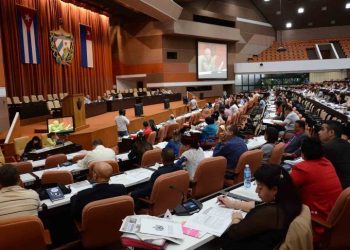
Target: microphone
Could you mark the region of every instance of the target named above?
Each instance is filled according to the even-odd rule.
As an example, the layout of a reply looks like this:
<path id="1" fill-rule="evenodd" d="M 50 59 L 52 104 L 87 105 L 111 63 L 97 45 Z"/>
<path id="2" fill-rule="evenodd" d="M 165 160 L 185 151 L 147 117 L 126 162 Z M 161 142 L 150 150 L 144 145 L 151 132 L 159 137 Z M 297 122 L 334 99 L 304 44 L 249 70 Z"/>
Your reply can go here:
<path id="1" fill-rule="evenodd" d="M 185 195 L 183 191 L 179 189 L 175 186 L 174 185 L 170 185 L 169 188 L 176 191 L 177 192 L 181 193 L 182 197 L 181 201 L 181 205 L 185 204 L 184 203 Z"/>

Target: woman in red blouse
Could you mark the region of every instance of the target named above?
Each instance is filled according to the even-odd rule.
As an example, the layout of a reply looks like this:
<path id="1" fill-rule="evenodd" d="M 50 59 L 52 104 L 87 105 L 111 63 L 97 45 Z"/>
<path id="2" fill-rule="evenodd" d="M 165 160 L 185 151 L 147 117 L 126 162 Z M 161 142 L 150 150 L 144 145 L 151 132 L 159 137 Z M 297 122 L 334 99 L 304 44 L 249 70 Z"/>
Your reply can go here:
<path id="1" fill-rule="evenodd" d="M 298 188 L 304 204 L 308 205 L 313 217 L 320 217 L 325 220 L 326 220 L 338 197 L 342 191 L 342 188 L 334 167 L 330 161 L 325 158 L 321 143 L 317 139 L 306 138 L 303 142 L 301 147 L 302 155 L 304 161 L 294 166 L 291 172 L 291 176 L 295 184 Z M 323 232 L 321 228 L 314 227 L 314 241 L 317 242 Z"/>

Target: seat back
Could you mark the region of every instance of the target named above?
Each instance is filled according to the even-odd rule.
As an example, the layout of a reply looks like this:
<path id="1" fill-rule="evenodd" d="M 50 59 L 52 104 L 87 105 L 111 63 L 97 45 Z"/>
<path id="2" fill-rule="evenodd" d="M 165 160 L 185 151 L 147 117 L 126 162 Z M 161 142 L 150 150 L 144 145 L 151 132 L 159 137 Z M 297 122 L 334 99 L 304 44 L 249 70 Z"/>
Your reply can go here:
<path id="1" fill-rule="evenodd" d="M 187 193 L 189 185 L 189 176 L 187 171 L 183 170 L 179 170 L 171 173 L 160 175 L 156 180 L 153 186 L 152 192 L 150 197 L 150 201 L 152 204 L 149 211 L 149 215 L 159 215 L 165 213 L 167 209 L 174 209 L 177 205 L 181 204 L 182 199 L 182 195 L 180 191 L 181 191 L 185 194 L 184 200 L 188 199 L 187 198 Z"/>
<path id="2" fill-rule="evenodd" d="M 246 164 L 249 164 L 251 172 L 252 177 L 253 176 L 257 168 L 261 166 L 262 161 L 263 157 L 263 151 L 259 149 L 255 149 L 257 150 L 252 150 L 244 152 L 240 157 L 234 172 L 235 172 L 236 176 L 234 180 L 234 184 L 238 183 L 243 182 L 244 176 L 244 169 Z"/>
<path id="3" fill-rule="evenodd" d="M 38 100 L 41 101 L 45 101 L 45 100 L 43 96 L 44 95 L 38 95 Z"/>
<path id="4" fill-rule="evenodd" d="M 155 144 L 155 141 L 157 133 L 154 131 L 150 133 L 147 138 L 147 141 L 153 145 Z"/>
<path id="5" fill-rule="evenodd" d="M 104 247 L 119 242 L 121 234 L 119 231 L 123 219 L 127 216 L 134 214 L 134 204 L 133 199 L 129 196 L 121 196 L 90 202 L 84 208 L 82 212 L 82 225 L 81 238 L 84 248 L 91 248 Z"/>
<path id="6" fill-rule="evenodd" d="M 30 103 L 30 101 L 29 96 L 23 96 L 23 102 L 26 103 Z"/>
<path id="7" fill-rule="evenodd" d="M 118 94 L 118 99 L 123 99 L 123 97 L 121 93 Z"/>
<path id="8" fill-rule="evenodd" d="M 24 136 L 22 137 L 16 138 L 14 139 L 14 143 L 16 155 L 21 156 L 23 153 L 27 143 L 31 140 L 30 139 L 28 136 Z"/>
<path id="9" fill-rule="evenodd" d="M 172 123 L 174 124 L 170 124 L 168 125 L 166 130 L 167 132 L 166 138 L 172 138 L 174 130 L 181 128 L 179 127 L 181 126 L 177 123 Z"/>
<path id="10" fill-rule="evenodd" d="M 16 168 L 19 174 L 30 173 L 33 171 L 33 167 L 31 162 L 24 161 L 22 162 L 17 162 L 12 164 L 16 167 Z"/>
<path id="11" fill-rule="evenodd" d="M 21 104 L 21 102 L 19 98 L 20 97 L 14 96 L 12 98 L 14 104 Z"/>
<path id="12" fill-rule="evenodd" d="M 0 235 L 2 235 L 0 238 L 0 249 L 23 250 L 23 249 L 30 250 L 47 250 L 46 246 L 50 238 L 47 239 L 43 224 L 40 219 L 36 216 L 23 216 L 10 219 L 5 219 L 0 221 Z"/>
<path id="13" fill-rule="evenodd" d="M 311 215 L 309 207 L 305 205 L 303 205 L 301 213 L 295 218 L 289 226 L 287 234 L 284 241 L 279 248 L 279 250 L 302 249 L 313 249 L 313 236 L 311 224 Z"/>
<path id="14" fill-rule="evenodd" d="M 102 162 L 105 162 L 112 166 L 113 172 L 113 174 L 118 174 L 120 172 L 119 167 L 119 165 L 117 161 L 109 160 L 107 160 Z M 89 169 L 89 176 L 91 179 L 93 175 L 92 172 L 93 168 L 95 167 L 96 163 L 100 162 L 98 161 L 93 161 L 95 162 L 91 162 L 88 167 Z"/>
<path id="15" fill-rule="evenodd" d="M 41 133 L 40 137 L 42 144 L 43 147 L 47 147 L 51 146 L 48 142 L 47 140 L 48 138 L 46 133 L 42 134 Z"/>
<path id="16" fill-rule="evenodd" d="M 54 101 L 47 101 L 47 104 L 46 102 L 48 110 L 50 111 L 55 108 L 53 102 Z"/>
<path id="17" fill-rule="evenodd" d="M 63 100 L 65 96 L 64 95 L 63 93 L 59 93 L 59 99 L 62 100 Z"/>
<path id="18" fill-rule="evenodd" d="M 55 183 L 66 185 L 71 184 L 74 182 L 72 174 L 68 171 L 55 170 L 51 170 L 49 171 L 44 171 L 43 176 L 42 174 L 41 182 L 43 185 L 48 184 L 57 184 Z"/>
<path id="19" fill-rule="evenodd" d="M 155 163 L 160 163 L 162 162 L 161 153 L 162 149 L 158 149 L 159 148 L 155 149 L 149 150 L 145 152 L 144 153 L 142 157 L 141 163 L 141 167 L 147 167 L 155 165 Z"/>
<path id="20" fill-rule="evenodd" d="M 53 101 L 54 99 L 52 95 L 53 94 L 47 94 L 47 100 L 49 101 Z"/>
<path id="21" fill-rule="evenodd" d="M 350 218 L 350 187 L 349 187 L 342 191 L 329 215 L 327 219 L 328 224 L 332 227 L 328 233 L 328 238 L 327 247 L 334 249 L 346 249 L 350 248 L 349 226 Z"/>
<path id="22" fill-rule="evenodd" d="M 59 98 L 57 94 L 53 94 L 52 96 L 54 100 L 59 100 Z"/>
<path id="23" fill-rule="evenodd" d="M 61 164 L 67 161 L 67 156 L 64 154 L 55 154 L 57 155 L 52 155 L 47 157 L 45 161 L 45 164 L 44 169 L 51 168 L 57 167 L 57 165 Z"/>
<path id="24" fill-rule="evenodd" d="M 158 141 L 157 139 L 158 143 L 163 141 L 165 137 L 165 134 L 166 128 L 167 127 L 163 126 L 159 129 L 158 134 Z"/>
<path id="25" fill-rule="evenodd" d="M 134 91 L 133 94 L 134 97 L 138 97 L 138 93 Z"/>
<path id="26" fill-rule="evenodd" d="M 61 104 L 60 104 L 59 100 L 54 100 L 53 103 L 55 108 L 61 108 Z"/>
<path id="27" fill-rule="evenodd" d="M 7 97 L 7 105 L 12 105 L 13 104 L 11 98 L 9 97 Z"/>
<path id="28" fill-rule="evenodd" d="M 281 142 L 276 145 L 275 145 L 273 149 L 269 160 L 269 164 L 272 164 L 279 165 L 281 162 L 284 151 L 285 145 L 285 143 Z"/>
<path id="29" fill-rule="evenodd" d="M 218 191 L 222 189 L 224 185 L 224 179 L 227 163 L 226 157 L 219 156 L 217 157 L 212 157 L 203 159 L 199 164 L 196 170 L 193 180 L 194 183 L 192 187 L 192 197 L 196 198 L 200 198 L 208 195 Z"/>
<path id="30" fill-rule="evenodd" d="M 31 95 L 31 101 L 34 102 L 38 102 L 38 99 L 36 95 Z"/>

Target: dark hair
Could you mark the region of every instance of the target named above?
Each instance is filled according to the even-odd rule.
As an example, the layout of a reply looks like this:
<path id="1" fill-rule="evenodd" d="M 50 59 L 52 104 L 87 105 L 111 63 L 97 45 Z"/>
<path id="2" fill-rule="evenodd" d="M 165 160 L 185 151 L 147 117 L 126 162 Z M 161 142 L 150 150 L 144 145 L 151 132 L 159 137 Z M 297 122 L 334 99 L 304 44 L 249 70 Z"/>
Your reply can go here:
<path id="1" fill-rule="evenodd" d="M 161 154 L 162 160 L 164 164 L 166 164 L 173 163 L 175 159 L 175 154 L 173 149 L 169 147 L 165 147 L 167 148 L 163 148 Z"/>
<path id="2" fill-rule="evenodd" d="M 340 122 L 332 120 L 328 120 L 328 121 L 323 122 L 328 125 L 328 130 L 333 130 L 336 137 L 336 138 L 340 138 L 342 133 L 342 124 Z"/>
<path id="3" fill-rule="evenodd" d="M 299 125 L 299 127 L 305 130 L 305 121 L 301 120 L 297 120 L 295 123 Z"/>
<path id="4" fill-rule="evenodd" d="M 279 135 L 277 129 L 273 127 L 268 127 L 265 132 L 266 136 L 266 139 L 268 143 L 275 143 L 278 139 Z"/>
<path id="5" fill-rule="evenodd" d="M 143 124 L 144 127 L 148 127 L 149 125 L 148 121 L 144 121 Z"/>
<path id="6" fill-rule="evenodd" d="M 227 130 L 233 133 L 233 135 L 237 135 L 239 131 L 238 127 L 234 125 L 230 125 Z"/>
<path id="7" fill-rule="evenodd" d="M 172 138 L 174 142 L 178 142 L 181 141 L 181 133 L 179 129 L 175 129 L 173 132 L 173 134 Z"/>
<path id="8" fill-rule="evenodd" d="M 214 124 L 215 122 L 214 118 L 210 116 L 209 116 L 205 118 L 205 122 L 209 125 L 210 124 Z"/>
<path id="9" fill-rule="evenodd" d="M 293 108 L 289 105 L 285 105 L 285 109 L 283 110 L 288 111 L 292 111 Z"/>
<path id="10" fill-rule="evenodd" d="M 95 139 L 92 144 L 92 146 L 97 147 L 95 146 L 102 145 L 103 145 L 103 143 L 101 139 Z"/>
<path id="11" fill-rule="evenodd" d="M 216 111 L 211 115 L 214 119 L 214 121 L 217 121 L 219 116 L 220 115 L 218 111 Z"/>
<path id="12" fill-rule="evenodd" d="M 34 138 L 33 136 L 31 140 L 32 142 L 33 144 L 35 140 L 39 142 L 40 144 L 41 140 L 38 136 L 34 136 Z"/>
<path id="13" fill-rule="evenodd" d="M 6 187 L 13 186 L 17 184 L 19 180 L 19 175 L 17 170 L 15 166 L 11 164 L 5 164 L 1 167 L 0 168 L 0 183 L 1 187 Z"/>
<path id="14" fill-rule="evenodd" d="M 188 145 L 192 148 L 197 149 L 199 148 L 199 137 L 195 136 L 189 136 L 184 135 L 181 139 L 181 143 L 184 145 Z"/>
<path id="15" fill-rule="evenodd" d="M 146 136 L 145 138 L 144 133 L 140 132 L 138 132 L 136 137 L 135 142 L 141 142 L 146 141 Z"/>
<path id="16" fill-rule="evenodd" d="M 126 113 L 125 109 L 119 109 L 119 115 L 121 115 L 125 116 Z"/>
<path id="17" fill-rule="evenodd" d="M 57 134 L 55 132 L 51 132 L 46 135 L 48 136 L 46 137 L 51 138 L 55 135 Z"/>
<path id="18" fill-rule="evenodd" d="M 254 176 L 257 181 L 262 183 L 270 189 L 276 186 L 278 190 L 275 197 L 275 201 L 279 207 L 283 210 L 286 217 L 284 224 L 284 228 L 287 229 L 294 218 L 300 214 L 302 206 L 301 198 L 297 189 L 288 172 L 282 167 L 278 165 L 264 165 L 259 168 L 255 172 Z"/>
<path id="19" fill-rule="evenodd" d="M 303 154 L 306 160 L 316 160 L 322 158 L 324 155 L 324 153 L 322 145 L 320 141 L 314 138 L 305 138 L 302 143 L 301 147 L 301 151 Z"/>

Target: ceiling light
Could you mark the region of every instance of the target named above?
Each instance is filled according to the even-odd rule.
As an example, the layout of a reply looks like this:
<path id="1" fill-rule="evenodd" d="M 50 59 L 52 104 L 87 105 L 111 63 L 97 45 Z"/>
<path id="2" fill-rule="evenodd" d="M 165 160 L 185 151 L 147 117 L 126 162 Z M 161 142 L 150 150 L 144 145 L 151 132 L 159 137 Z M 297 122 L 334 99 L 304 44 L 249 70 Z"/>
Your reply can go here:
<path id="1" fill-rule="evenodd" d="M 298 12 L 299 14 L 304 13 L 304 9 L 305 8 L 301 7 L 299 9 L 298 7 Z"/>
<path id="2" fill-rule="evenodd" d="M 276 11 L 276 15 L 281 15 L 281 11 Z"/>
<path id="3" fill-rule="evenodd" d="M 348 9 L 350 9 L 350 2 L 346 3 L 346 4 L 345 8 Z"/>
<path id="4" fill-rule="evenodd" d="M 323 6 L 321 9 L 322 11 L 326 11 L 327 10 L 327 6 Z"/>
<path id="5" fill-rule="evenodd" d="M 270 2 L 270 0 L 264 0 L 264 2 Z"/>
<path id="6" fill-rule="evenodd" d="M 292 23 L 291 22 L 287 22 L 286 24 L 286 28 L 291 28 L 292 27 Z"/>
<path id="7" fill-rule="evenodd" d="M 330 20 L 332 21 L 329 23 L 334 24 L 337 22 L 335 20 Z"/>
<path id="8" fill-rule="evenodd" d="M 312 26 L 313 24 L 314 23 L 310 22 L 309 21 L 308 26 Z"/>

